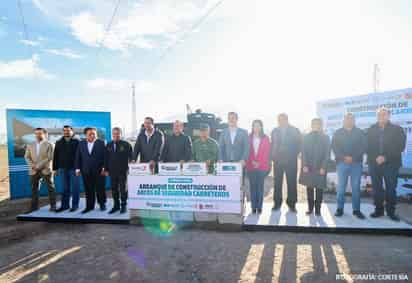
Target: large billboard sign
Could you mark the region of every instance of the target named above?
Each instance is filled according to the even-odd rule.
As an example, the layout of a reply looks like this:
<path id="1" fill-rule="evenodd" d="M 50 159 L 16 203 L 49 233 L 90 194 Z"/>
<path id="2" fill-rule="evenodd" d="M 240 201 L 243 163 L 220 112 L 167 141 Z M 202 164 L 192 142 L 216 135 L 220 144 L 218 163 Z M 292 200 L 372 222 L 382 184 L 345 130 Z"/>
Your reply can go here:
<path id="1" fill-rule="evenodd" d="M 34 137 L 33 130 L 38 127 L 45 128 L 48 132 L 48 138 L 53 144 L 62 136 L 62 129 L 64 125 L 71 125 L 78 136 L 83 139 L 83 129 L 88 126 L 93 126 L 97 128 L 99 138 L 105 140 L 110 139 L 111 118 L 109 112 L 64 111 L 10 109 L 6 109 L 7 121 L 7 131 L 8 151 L 9 165 L 10 187 L 10 197 L 13 199 L 31 196 L 28 173 L 28 167 L 25 161 L 24 156 L 26 145 L 34 141 Z M 63 191 L 58 177 L 56 180 L 56 188 L 58 192 Z M 43 185 L 40 192 L 41 195 L 47 195 L 47 189 Z"/>
<path id="2" fill-rule="evenodd" d="M 391 113 L 391 121 L 399 125 L 404 129 L 407 136 L 407 143 L 406 148 L 402 155 L 403 166 L 400 170 L 401 178 L 400 177 L 397 191 L 398 195 L 412 194 L 412 181 L 408 181 L 407 178 L 412 178 L 412 88 L 362 95 L 321 101 L 317 103 L 317 114 L 324 122 L 326 132 L 331 137 L 336 130 L 342 126 L 343 117 L 346 112 L 350 112 L 354 114 L 356 118 L 356 123 L 359 128 L 366 129 L 376 122 L 376 112 L 378 108 L 383 107 L 390 109 Z M 328 180 L 331 185 L 336 184 L 336 174 L 328 174 Z M 363 178 L 363 185 L 365 186 L 371 183 L 367 178 Z"/>

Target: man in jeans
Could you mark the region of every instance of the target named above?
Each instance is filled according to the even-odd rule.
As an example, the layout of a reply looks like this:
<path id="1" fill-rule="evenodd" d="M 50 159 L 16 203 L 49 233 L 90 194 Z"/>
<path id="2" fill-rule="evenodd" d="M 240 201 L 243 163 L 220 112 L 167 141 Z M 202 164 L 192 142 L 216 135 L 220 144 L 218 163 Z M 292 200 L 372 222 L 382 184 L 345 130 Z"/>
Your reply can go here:
<path id="1" fill-rule="evenodd" d="M 71 213 L 77 210 L 79 206 L 80 192 L 80 184 L 79 177 L 75 176 L 74 164 L 76 151 L 80 140 L 74 135 L 73 128 L 66 124 L 63 128 L 63 137 L 56 142 L 53 161 L 53 171 L 55 172 L 55 176 L 60 175 L 63 190 L 61 206 L 56 212 L 61 212 L 70 209 Z M 70 207 L 70 196 L 72 199 L 72 206 Z"/>
<path id="2" fill-rule="evenodd" d="M 30 182 L 32 191 L 32 195 L 31 208 L 28 213 L 39 209 L 39 197 L 40 179 L 47 185 L 50 204 L 50 211 L 56 211 L 56 200 L 55 187 L 53 183 L 51 167 L 53 156 L 53 145 L 47 141 L 47 131 L 43 128 L 37 128 L 34 130 L 35 138 L 35 142 L 27 146 L 25 153 L 25 159 L 29 167 Z"/>
<path id="3" fill-rule="evenodd" d="M 360 209 L 360 184 L 362 173 L 362 162 L 366 147 L 366 137 L 362 130 L 361 130 L 355 126 L 355 118 L 352 113 L 348 113 L 344 116 L 343 127 L 337 130 L 334 135 L 332 141 L 332 149 L 334 153 L 337 167 L 338 180 L 337 193 L 337 209 L 335 216 L 340 217 L 344 214 L 345 193 L 349 177 L 351 181 L 352 195 L 352 203 L 353 215 L 360 219 L 364 219 L 365 217 Z"/>

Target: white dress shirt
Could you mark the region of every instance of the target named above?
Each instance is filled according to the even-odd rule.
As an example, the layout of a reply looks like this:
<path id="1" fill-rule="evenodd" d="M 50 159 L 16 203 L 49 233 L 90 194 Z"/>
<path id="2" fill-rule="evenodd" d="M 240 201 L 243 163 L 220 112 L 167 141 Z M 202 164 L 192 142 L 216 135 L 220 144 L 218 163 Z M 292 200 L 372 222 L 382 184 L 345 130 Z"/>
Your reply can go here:
<path id="1" fill-rule="evenodd" d="M 258 153 L 259 147 L 261 140 L 262 139 L 258 136 L 255 136 L 254 134 L 253 139 L 253 147 L 255 155 L 259 154 Z"/>
<path id="2" fill-rule="evenodd" d="M 45 141 L 43 140 L 39 142 L 36 142 L 36 156 L 38 156 L 40 152 L 40 150 L 41 144 Z"/>
<path id="3" fill-rule="evenodd" d="M 88 145 L 88 150 L 89 154 L 91 154 L 94 146 L 95 141 L 91 142 L 88 142 L 87 147 Z"/>
<path id="4" fill-rule="evenodd" d="M 148 130 L 145 130 L 146 140 L 147 143 L 149 143 L 150 139 L 154 132 L 154 128 L 151 134 L 150 134 L 146 131 Z"/>
<path id="5" fill-rule="evenodd" d="M 235 137 L 236 139 L 237 128 L 229 128 L 230 136 L 232 145 L 233 143 L 234 145 Z"/>

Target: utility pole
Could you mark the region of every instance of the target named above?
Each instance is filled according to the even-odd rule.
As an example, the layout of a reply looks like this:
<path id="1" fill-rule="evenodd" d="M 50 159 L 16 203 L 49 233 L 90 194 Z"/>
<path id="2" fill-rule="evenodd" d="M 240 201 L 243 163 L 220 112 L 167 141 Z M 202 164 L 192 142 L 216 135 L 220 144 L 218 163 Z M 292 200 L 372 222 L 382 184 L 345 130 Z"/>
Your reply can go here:
<path id="1" fill-rule="evenodd" d="M 131 133 L 132 137 L 136 137 L 138 132 L 137 125 L 136 108 L 136 104 L 135 89 L 135 85 L 133 82 L 132 87 L 132 111 L 131 124 L 132 130 L 131 128 Z"/>
<path id="2" fill-rule="evenodd" d="M 373 79 L 373 87 L 374 93 L 377 93 L 379 91 L 380 75 L 380 70 L 378 64 L 374 64 Z"/>

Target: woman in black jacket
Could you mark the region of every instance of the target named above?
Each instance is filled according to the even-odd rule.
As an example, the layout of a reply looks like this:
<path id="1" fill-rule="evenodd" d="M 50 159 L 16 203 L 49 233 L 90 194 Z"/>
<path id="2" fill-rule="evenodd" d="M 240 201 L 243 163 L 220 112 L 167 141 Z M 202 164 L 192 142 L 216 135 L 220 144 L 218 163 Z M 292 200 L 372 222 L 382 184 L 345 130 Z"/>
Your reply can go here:
<path id="1" fill-rule="evenodd" d="M 330 144 L 329 137 L 323 133 L 322 119 L 316 118 L 312 120 L 311 125 L 312 131 L 304 137 L 302 148 L 302 171 L 300 175 L 300 184 L 301 184 L 307 187 L 308 210 L 306 214 L 311 215 L 315 206 L 315 213 L 318 217 L 320 215 L 323 193 L 323 189 L 326 188 L 326 180 L 327 166 L 330 156 Z"/>

